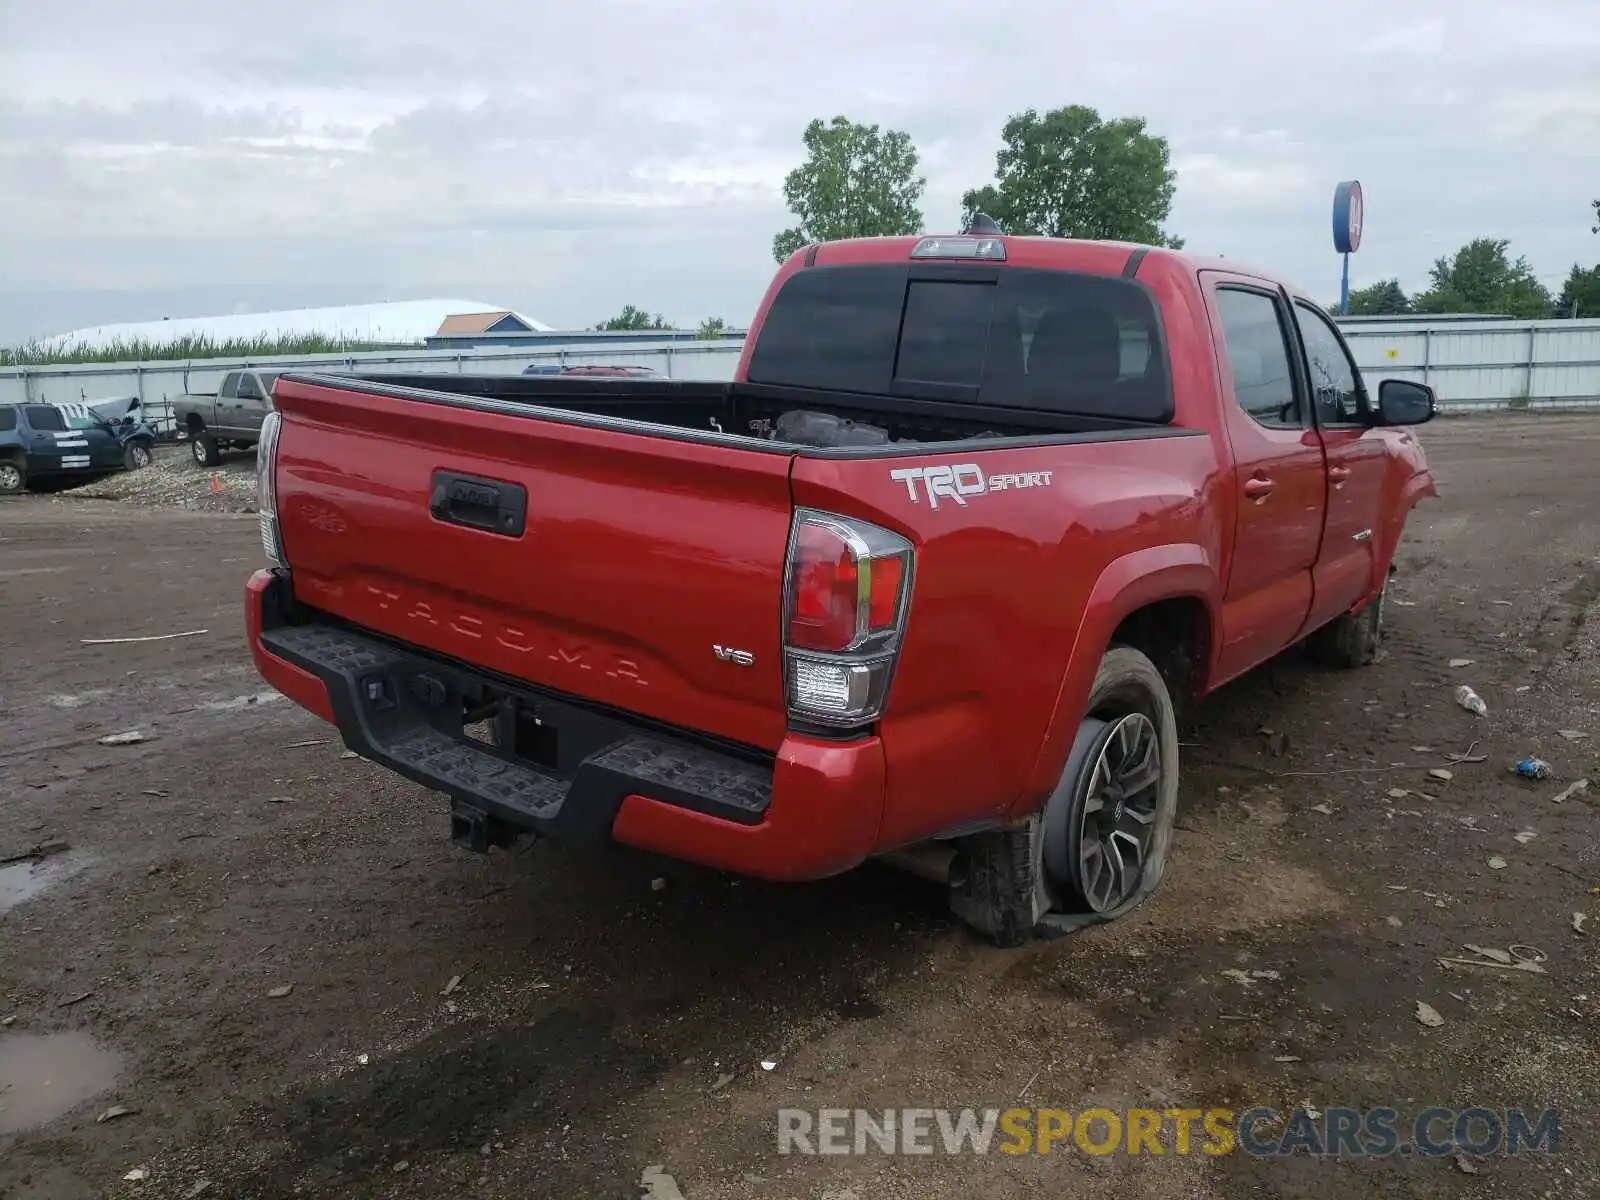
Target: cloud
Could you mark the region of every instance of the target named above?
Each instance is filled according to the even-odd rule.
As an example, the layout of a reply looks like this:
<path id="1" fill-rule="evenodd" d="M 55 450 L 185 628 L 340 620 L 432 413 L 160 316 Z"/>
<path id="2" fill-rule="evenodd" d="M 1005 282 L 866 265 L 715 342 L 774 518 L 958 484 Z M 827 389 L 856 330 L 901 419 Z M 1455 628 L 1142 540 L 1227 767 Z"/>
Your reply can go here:
<path id="1" fill-rule="evenodd" d="M 1351 270 L 1359 282 L 1395 274 L 1415 288 L 1433 259 L 1477 235 L 1505 236 L 1552 279 L 1597 251 L 1585 217 L 1600 169 L 1600 98 L 1592 71 L 1600 41 L 1592 0 L 1535 0 L 1511 10 L 1485 0 L 1417 0 L 1402 7 L 1373 0 L 1245 0 L 1054 3 L 1049 0 L 894 0 L 773 5 L 754 0 L 599 0 L 584 7 L 306 0 L 250 9 L 193 0 L 76 0 L 71 6 L 7 5 L 0 47 L 1 342 L 105 320 L 453 293 L 481 296 L 561 325 L 589 324 L 631 302 L 685 322 L 715 314 L 742 321 L 752 313 L 771 272 L 770 238 L 789 221 L 779 191 L 808 119 L 840 113 L 912 132 L 922 156 L 929 227 L 953 227 L 962 191 L 991 178 L 1001 123 L 1021 108 L 1090 103 L 1108 117 L 1137 114 L 1170 140 L 1180 182 L 1170 227 L 1193 247 L 1278 270 L 1311 288 L 1337 286 L 1327 213 L 1335 181 L 1362 178 L 1368 201 L 1366 241 Z"/>

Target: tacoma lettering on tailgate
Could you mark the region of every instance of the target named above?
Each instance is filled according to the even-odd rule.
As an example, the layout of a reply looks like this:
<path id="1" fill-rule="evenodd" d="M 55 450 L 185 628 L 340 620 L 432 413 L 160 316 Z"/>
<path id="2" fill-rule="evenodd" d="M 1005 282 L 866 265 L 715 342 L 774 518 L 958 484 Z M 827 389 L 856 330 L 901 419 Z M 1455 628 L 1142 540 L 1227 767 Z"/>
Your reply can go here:
<path id="1" fill-rule="evenodd" d="M 398 613 L 407 620 L 438 628 L 442 626 L 461 636 L 477 639 L 489 638 L 501 647 L 519 654 L 539 657 L 567 671 L 599 671 L 607 677 L 633 683 L 642 687 L 649 686 L 638 663 L 582 642 L 559 642 L 547 632 L 455 610 L 438 602 L 404 597 L 397 591 L 369 584 L 366 591 L 382 610 Z"/>

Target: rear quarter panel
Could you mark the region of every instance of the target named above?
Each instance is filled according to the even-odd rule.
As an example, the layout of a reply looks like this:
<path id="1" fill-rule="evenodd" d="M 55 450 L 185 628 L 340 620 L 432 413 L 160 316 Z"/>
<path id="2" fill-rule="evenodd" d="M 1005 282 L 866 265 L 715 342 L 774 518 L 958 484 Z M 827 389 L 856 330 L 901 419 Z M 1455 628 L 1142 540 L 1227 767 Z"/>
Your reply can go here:
<path id="1" fill-rule="evenodd" d="M 1217 497 L 1219 452 L 1210 436 L 1198 430 L 1190 435 L 857 460 L 798 458 L 791 475 L 795 503 L 874 521 L 909 538 L 917 548 L 914 588 L 905 641 L 882 730 L 886 755 L 886 808 L 879 844 L 890 848 L 971 825 L 1004 821 L 1038 806 L 1055 782 L 1040 775 L 1037 763 L 1051 727 L 1081 707 L 1112 630 L 1137 603 L 1185 592 L 1216 600 L 1224 533 Z M 1050 474 L 1048 484 L 1001 487 L 932 506 L 925 489 L 894 478 L 890 471 L 911 467 L 975 465 L 985 477 Z"/>

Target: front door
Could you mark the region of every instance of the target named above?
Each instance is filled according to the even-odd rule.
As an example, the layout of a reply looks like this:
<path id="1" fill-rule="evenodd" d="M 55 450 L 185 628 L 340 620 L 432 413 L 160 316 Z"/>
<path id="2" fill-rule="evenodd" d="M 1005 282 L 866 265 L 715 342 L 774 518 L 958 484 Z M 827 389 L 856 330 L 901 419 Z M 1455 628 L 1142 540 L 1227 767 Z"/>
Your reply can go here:
<path id="1" fill-rule="evenodd" d="M 121 468 L 124 464 L 125 450 L 116 433 L 99 418 L 91 416 L 83 429 L 83 434 L 91 461 L 91 468 L 96 470 Z"/>
<path id="2" fill-rule="evenodd" d="M 1379 546 L 1383 536 L 1382 507 L 1387 466 L 1383 433 L 1369 426 L 1369 401 L 1359 372 L 1335 324 L 1309 304 L 1297 301 L 1294 306 L 1317 425 L 1328 463 L 1327 520 L 1322 550 L 1315 569 L 1315 597 L 1307 629 L 1317 628 L 1368 599 L 1379 585 Z"/>
<path id="3" fill-rule="evenodd" d="M 230 372 L 225 377 L 216 395 L 214 413 L 213 432 L 229 434 L 234 433 L 238 420 L 238 400 L 237 395 L 242 372 Z"/>
<path id="4" fill-rule="evenodd" d="M 1224 643 L 1218 661 L 1219 678 L 1230 678 L 1258 664 L 1294 642 L 1312 606 L 1313 572 L 1322 535 L 1326 500 L 1326 477 L 1323 453 L 1295 362 L 1299 352 L 1285 295 L 1272 284 L 1249 277 L 1208 272 L 1203 274 L 1216 352 L 1223 364 L 1224 424 L 1232 448 L 1236 519 L 1223 610 Z"/>
<path id="5" fill-rule="evenodd" d="M 256 375 L 250 371 L 240 376 L 236 404 L 235 417 L 231 423 L 236 432 L 249 437 L 259 437 L 266 410 L 266 399 Z"/>

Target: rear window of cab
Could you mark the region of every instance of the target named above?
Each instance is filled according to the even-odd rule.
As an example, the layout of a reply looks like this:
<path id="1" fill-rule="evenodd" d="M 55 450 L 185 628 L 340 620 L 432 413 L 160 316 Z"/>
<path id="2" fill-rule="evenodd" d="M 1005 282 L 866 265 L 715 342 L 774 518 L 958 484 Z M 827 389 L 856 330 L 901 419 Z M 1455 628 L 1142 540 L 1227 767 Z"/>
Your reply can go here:
<path id="1" fill-rule="evenodd" d="M 924 399 L 962 401 L 990 406 L 1165 423 L 1173 418 L 1168 361 L 1157 308 L 1145 287 L 1123 278 L 1064 271 L 936 265 L 869 264 L 806 268 L 789 277 L 775 298 L 758 333 L 747 372 L 750 383 Z"/>

